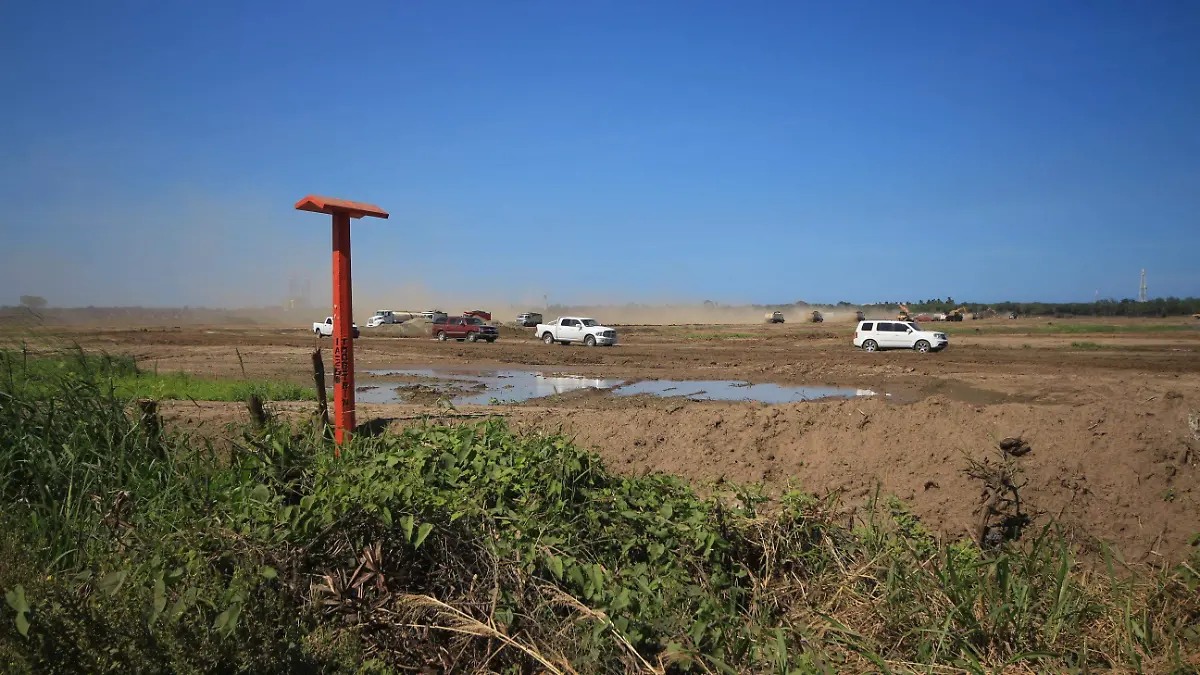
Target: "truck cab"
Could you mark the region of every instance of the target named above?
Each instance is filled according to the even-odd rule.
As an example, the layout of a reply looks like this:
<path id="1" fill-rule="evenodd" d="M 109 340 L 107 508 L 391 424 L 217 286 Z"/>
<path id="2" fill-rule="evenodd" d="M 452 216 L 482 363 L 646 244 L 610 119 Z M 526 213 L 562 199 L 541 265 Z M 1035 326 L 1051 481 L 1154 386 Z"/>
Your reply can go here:
<path id="1" fill-rule="evenodd" d="M 313 332 L 319 337 L 332 337 L 333 333 L 333 317 L 326 317 L 325 322 L 315 322 L 313 325 Z M 356 324 L 352 324 L 352 338 L 358 338 L 360 334 L 359 328 Z"/>
<path id="2" fill-rule="evenodd" d="M 398 323 L 397 318 L 393 310 L 377 310 L 373 316 L 368 320 L 367 327 L 370 328 L 377 327 L 381 325 Z"/>

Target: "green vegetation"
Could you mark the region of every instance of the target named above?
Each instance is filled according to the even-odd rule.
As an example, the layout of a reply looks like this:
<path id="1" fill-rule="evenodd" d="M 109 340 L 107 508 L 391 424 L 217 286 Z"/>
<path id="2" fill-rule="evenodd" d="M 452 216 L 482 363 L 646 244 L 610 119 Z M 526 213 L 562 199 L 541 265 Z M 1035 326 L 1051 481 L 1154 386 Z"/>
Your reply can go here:
<path id="1" fill-rule="evenodd" d="M 1107 346 L 1092 342 L 1071 342 L 1071 348 L 1085 350 L 1098 350 L 1105 349 Z"/>
<path id="2" fill-rule="evenodd" d="M 927 300 L 907 303 L 911 311 L 926 313 L 948 312 L 965 304 L 969 312 L 979 312 L 989 309 L 999 312 L 1002 317 L 1012 311 L 1022 316 L 1093 316 L 1116 317 L 1149 317 L 1190 316 L 1200 312 L 1200 298 L 1178 298 L 1170 297 L 1153 299 L 1143 302 L 1127 299 L 1118 300 L 1108 299 L 1085 303 L 1007 302 L 989 304 L 957 301 L 952 298 Z M 891 309 L 897 307 L 899 303 L 893 302 L 867 306 Z"/>
<path id="3" fill-rule="evenodd" d="M 84 356 L 77 367 L 18 366 L 13 358 L 0 363 L 0 573 L 0 670 L 7 672 L 169 673 L 182 672 L 308 673 L 469 672 L 634 672 L 763 673 L 1000 671 L 1010 667 L 1047 672 L 1084 672 L 1104 667 L 1184 673 L 1200 652 L 1200 552 L 1185 566 L 1141 576 L 1111 555 L 1100 574 L 1082 572 L 1052 526 L 983 551 L 970 541 L 940 542 L 897 500 L 875 501 L 852 522 L 835 499 L 793 492 L 774 503 L 752 491 L 719 486 L 706 498 L 670 476 L 625 477 L 610 473 L 599 459 L 556 436 L 516 434 L 499 421 L 457 426 L 424 425 L 377 437 L 357 436 L 337 458 L 322 432 L 276 427 L 230 437 L 227 451 L 174 430 L 153 437 L 128 414 L 127 401 Z"/>
<path id="4" fill-rule="evenodd" d="M 287 383 L 202 378 L 183 373 L 160 373 L 140 371 L 131 357 L 77 352 L 46 357 L 20 352 L 0 351 L 0 372 L 24 382 L 24 387 L 57 388 L 61 377 L 70 380 L 88 380 L 111 390 L 117 398 L 149 398 L 167 400 L 244 401 L 254 393 L 264 400 L 292 401 L 316 400 L 314 388 Z"/>

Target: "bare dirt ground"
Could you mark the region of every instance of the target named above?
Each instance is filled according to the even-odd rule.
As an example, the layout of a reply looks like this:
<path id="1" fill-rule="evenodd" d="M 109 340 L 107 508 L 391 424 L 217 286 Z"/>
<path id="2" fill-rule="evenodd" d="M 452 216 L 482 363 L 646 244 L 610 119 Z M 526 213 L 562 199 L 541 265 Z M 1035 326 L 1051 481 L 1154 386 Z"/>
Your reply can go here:
<path id="1" fill-rule="evenodd" d="M 1077 544 L 1095 549 L 1101 540 L 1114 543 L 1128 561 L 1177 560 L 1200 527 L 1200 325 L 1191 319 L 1115 320 L 1093 319 L 990 320 L 931 325 L 951 330 L 951 347 L 943 353 L 924 355 L 903 351 L 868 354 L 851 348 L 853 321 L 820 324 L 635 326 L 621 327 L 622 344 L 614 348 L 542 345 L 529 331 L 505 328 L 497 344 L 438 343 L 432 340 L 373 337 L 367 328 L 356 346 L 356 369 L 445 366 L 469 369 L 528 367 L 546 372 L 626 379 L 732 379 L 760 383 L 847 386 L 870 389 L 890 396 L 774 405 L 625 397 L 587 390 L 518 404 L 462 409 L 504 415 L 515 426 L 564 431 L 626 472 L 668 471 L 696 481 L 762 482 L 773 492 L 792 486 L 815 492 L 843 491 L 851 504 L 878 491 L 903 498 L 930 528 L 952 537 L 967 536 L 978 527 L 984 496 L 982 483 L 964 473 L 969 458 L 996 457 L 998 439 L 1021 435 L 1034 450 L 1018 460 L 1027 483 L 1020 493 L 1036 524 L 1057 518 Z M 36 346 L 70 344 L 137 356 L 142 367 L 224 377 L 268 378 L 309 382 L 309 354 L 321 342 L 303 330 L 258 327 L 198 326 L 125 327 L 46 327 L 0 330 L 9 341 L 24 339 Z M 238 421 L 246 416 L 239 405 L 183 402 L 168 407 L 174 419 L 190 424 Z M 398 427 L 439 411 L 432 396 L 425 403 L 361 406 L 359 422 L 378 417 Z M 305 404 L 278 404 L 281 410 L 301 411 Z"/>

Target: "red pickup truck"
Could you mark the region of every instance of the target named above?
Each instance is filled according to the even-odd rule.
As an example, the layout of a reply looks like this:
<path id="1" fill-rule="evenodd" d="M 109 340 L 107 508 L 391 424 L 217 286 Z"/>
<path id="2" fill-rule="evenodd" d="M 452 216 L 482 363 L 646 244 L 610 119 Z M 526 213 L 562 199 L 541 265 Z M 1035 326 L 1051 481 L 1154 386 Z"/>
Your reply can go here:
<path id="1" fill-rule="evenodd" d="M 498 339 L 498 331 L 496 327 L 486 324 L 479 318 L 472 316 L 449 316 L 435 318 L 432 327 L 433 336 L 441 342 L 450 339 L 473 342 L 484 340 L 491 343 Z"/>

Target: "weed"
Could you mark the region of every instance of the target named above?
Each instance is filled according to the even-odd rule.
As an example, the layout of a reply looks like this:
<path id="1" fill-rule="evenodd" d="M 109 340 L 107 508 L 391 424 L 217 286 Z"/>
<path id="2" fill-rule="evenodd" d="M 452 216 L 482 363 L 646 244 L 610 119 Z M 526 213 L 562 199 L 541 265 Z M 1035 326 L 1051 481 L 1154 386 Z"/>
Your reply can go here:
<path id="1" fill-rule="evenodd" d="M 1092 342 L 1071 342 L 1071 348 L 1085 350 L 1098 350 L 1105 349 L 1107 346 Z"/>

